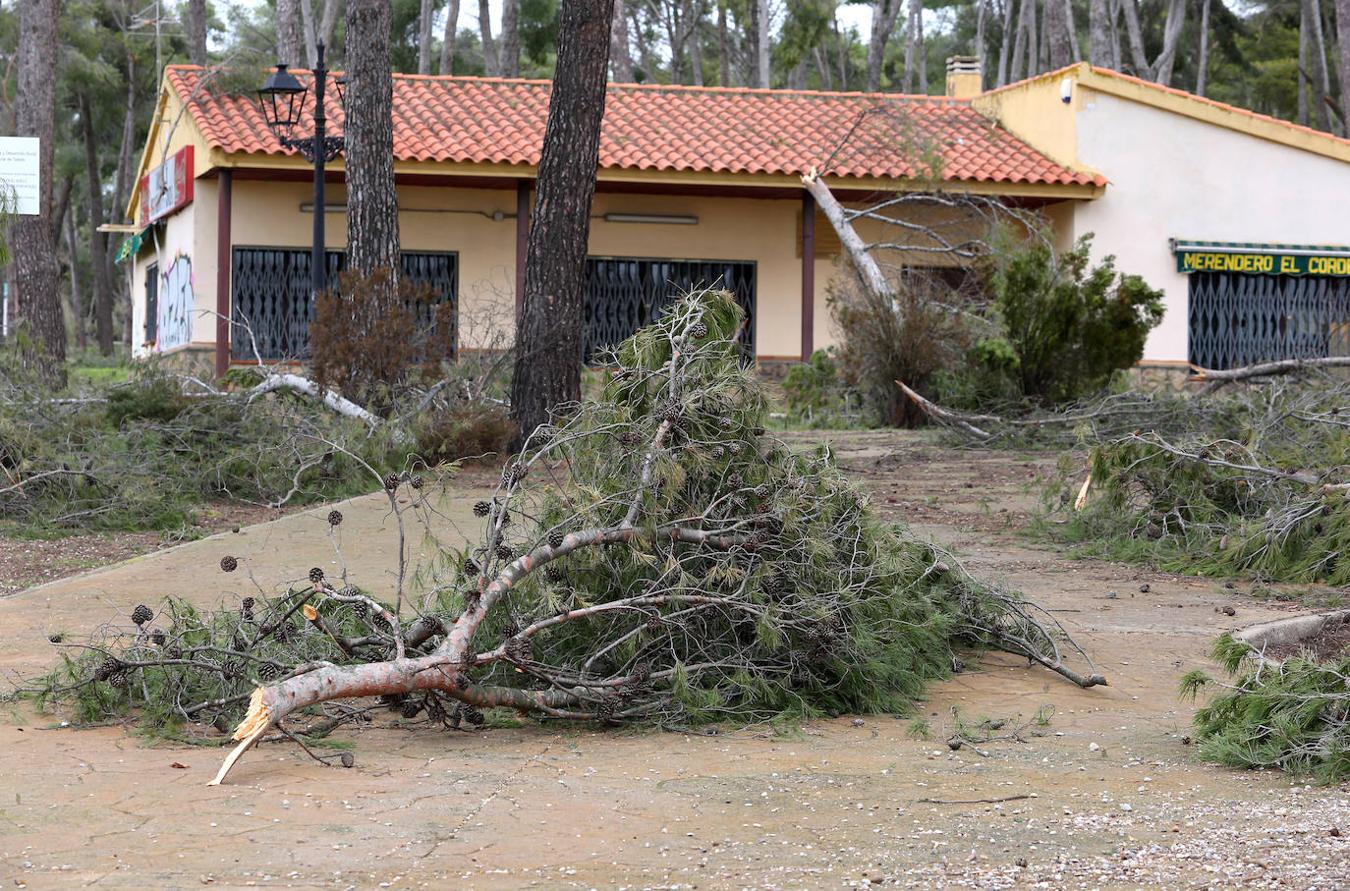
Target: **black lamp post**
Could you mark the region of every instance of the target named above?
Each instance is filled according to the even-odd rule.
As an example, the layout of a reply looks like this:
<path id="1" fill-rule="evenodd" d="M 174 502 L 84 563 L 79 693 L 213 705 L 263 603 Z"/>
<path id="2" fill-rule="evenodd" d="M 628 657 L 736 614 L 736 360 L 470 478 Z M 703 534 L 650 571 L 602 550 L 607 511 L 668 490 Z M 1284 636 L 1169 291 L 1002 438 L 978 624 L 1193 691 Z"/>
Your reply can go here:
<path id="1" fill-rule="evenodd" d="M 259 100 L 266 122 L 284 147 L 297 149 L 314 167 L 313 234 L 311 265 L 312 298 L 327 289 L 325 241 L 325 164 L 339 155 L 343 148 L 343 137 L 326 135 L 326 118 L 324 102 L 328 73 L 324 60 L 325 46 L 320 42 L 317 47 L 317 63 L 313 71 L 314 109 L 313 115 L 314 131 L 312 137 L 293 137 L 292 132 L 301 119 L 309 91 L 288 69 L 286 64 L 280 63 L 258 91 Z M 340 102 L 342 97 L 343 78 L 336 81 Z"/>

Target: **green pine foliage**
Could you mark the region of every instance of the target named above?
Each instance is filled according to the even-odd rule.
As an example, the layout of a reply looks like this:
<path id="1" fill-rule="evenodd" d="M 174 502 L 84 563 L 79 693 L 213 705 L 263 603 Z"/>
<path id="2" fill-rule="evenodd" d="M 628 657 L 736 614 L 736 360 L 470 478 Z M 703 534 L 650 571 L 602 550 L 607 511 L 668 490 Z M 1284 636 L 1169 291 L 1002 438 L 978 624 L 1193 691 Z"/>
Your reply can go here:
<path id="1" fill-rule="evenodd" d="M 1217 640 L 1212 654 L 1232 681 L 1222 685 L 1200 672 L 1190 673 L 1182 682 L 1182 695 L 1192 698 L 1210 687 L 1219 687 L 1218 693 L 1195 714 L 1194 723 L 1201 758 L 1226 765 L 1250 768 L 1278 768 L 1296 775 L 1309 775 L 1327 783 L 1350 778 L 1350 694 L 1345 680 L 1350 671 L 1350 655 L 1323 662 L 1301 655 L 1274 662 L 1260 659 L 1251 647 L 1226 635 Z"/>
<path id="2" fill-rule="evenodd" d="M 1073 513 L 1058 533 L 1093 554 L 1152 563 L 1162 569 L 1211 576 L 1248 576 L 1271 582 L 1350 584 L 1350 491 L 1340 486 L 1350 463 L 1350 440 L 1339 417 L 1346 402 L 1346 385 L 1332 377 L 1316 377 L 1303 384 L 1263 387 L 1197 400 L 1184 430 L 1127 434 L 1096 443 L 1090 452 L 1091 488 L 1085 510 Z M 1070 503 L 1082 477 L 1065 479 L 1057 489 L 1062 502 Z"/>

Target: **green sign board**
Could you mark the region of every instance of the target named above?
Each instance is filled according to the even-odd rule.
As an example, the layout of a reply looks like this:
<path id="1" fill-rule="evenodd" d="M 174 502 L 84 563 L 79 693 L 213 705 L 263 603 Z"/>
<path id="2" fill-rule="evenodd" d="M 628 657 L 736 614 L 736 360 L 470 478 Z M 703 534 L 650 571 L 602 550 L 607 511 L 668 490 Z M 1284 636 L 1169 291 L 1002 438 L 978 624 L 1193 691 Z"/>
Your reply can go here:
<path id="1" fill-rule="evenodd" d="M 1350 277 L 1350 255 L 1321 255 L 1313 253 L 1280 253 L 1275 251 L 1245 252 L 1239 249 L 1214 250 L 1201 247 L 1179 247 L 1175 251 L 1177 271 L 1182 273 L 1199 272 L 1218 272 L 1266 275 L 1304 275 Z"/>

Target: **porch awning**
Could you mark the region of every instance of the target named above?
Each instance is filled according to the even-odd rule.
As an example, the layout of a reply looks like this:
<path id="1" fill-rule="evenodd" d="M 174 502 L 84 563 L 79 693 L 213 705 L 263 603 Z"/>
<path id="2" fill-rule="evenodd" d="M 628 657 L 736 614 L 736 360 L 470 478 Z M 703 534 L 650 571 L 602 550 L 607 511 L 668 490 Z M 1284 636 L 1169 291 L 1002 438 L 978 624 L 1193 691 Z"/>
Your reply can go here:
<path id="1" fill-rule="evenodd" d="M 1181 273 L 1202 272 L 1223 272 L 1265 275 L 1318 275 L 1350 278 L 1350 246 L 1220 242 L 1171 238 L 1168 246 L 1175 256 L 1177 271 Z"/>

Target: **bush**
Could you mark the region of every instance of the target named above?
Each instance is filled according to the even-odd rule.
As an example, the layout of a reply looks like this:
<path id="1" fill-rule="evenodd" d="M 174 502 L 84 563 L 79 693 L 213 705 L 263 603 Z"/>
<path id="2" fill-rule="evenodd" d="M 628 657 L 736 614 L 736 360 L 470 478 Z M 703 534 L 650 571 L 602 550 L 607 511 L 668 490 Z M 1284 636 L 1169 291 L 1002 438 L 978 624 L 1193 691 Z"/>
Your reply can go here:
<path id="1" fill-rule="evenodd" d="M 395 287 L 390 269 L 378 269 L 367 275 L 347 271 L 340 276 L 338 288 L 319 296 L 310 328 L 312 367 L 316 381 L 379 414 L 384 414 L 407 385 L 428 376 L 435 376 L 444 362 L 454 359 L 456 346 L 454 307 L 450 302 L 434 304 L 432 292 L 401 277 Z"/>
<path id="2" fill-rule="evenodd" d="M 931 393 L 936 373 L 961 363 L 970 344 L 969 321 L 961 310 L 970 298 L 937 270 L 909 270 L 895 283 L 896 299 L 871 295 L 858 284 L 839 287 L 830 297 L 830 308 L 842 338 L 837 359 L 845 384 L 858 392 L 869 422 L 891 426 L 917 426 L 926 420 L 920 410 L 904 397 L 895 384 L 897 378 L 921 393 Z"/>
<path id="3" fill-rule="evenodd" d="M 1025 242 L 1004 231 L 995 238 L 998 245 L 989 267 L 987 288 L 1003 334 L 977 342 L 969 363 L 976 374 L 990 379 L 982 388 L 987 392 L 1013 392 L 1042 404 L 1059 404 L 1100 390 L 1118 370 L 1130 367 L 1142 357 L 1147 333 L 1163 319 L 1162 291 L 1151 289 L 1139 276 L 1118 274 L 1110 255 L 1094 268 L 1090 263 L 1091 234 L 1080 239 L 1072 250 L 1056 256 L 1045 232 Z"/>
<path id="4" fill-rule="evenodd" d="M 444 408 L 423 413 L 414 424 L 414 433 L 420 458 L 429 465 L 475 457 L 498 456 L 505 454 L 517 437 L 518 429 L 504 406 L 484 401 L 457 401 Z"/>
<path id="5" fill-rule="evenodd" d="M 803 423 L 812 428 L 847 427 L 856 423 L 856 413 L 850 409 L 851 393 L 843 386 L 834 357 L 835 349 L 814 351 L 809 362 L 795 365 L 789 368 L 782 381 L 788 417 L 794 423 Z"/>

